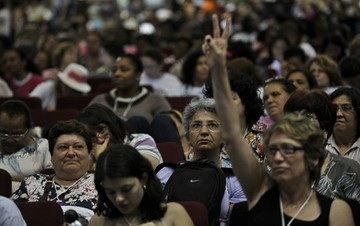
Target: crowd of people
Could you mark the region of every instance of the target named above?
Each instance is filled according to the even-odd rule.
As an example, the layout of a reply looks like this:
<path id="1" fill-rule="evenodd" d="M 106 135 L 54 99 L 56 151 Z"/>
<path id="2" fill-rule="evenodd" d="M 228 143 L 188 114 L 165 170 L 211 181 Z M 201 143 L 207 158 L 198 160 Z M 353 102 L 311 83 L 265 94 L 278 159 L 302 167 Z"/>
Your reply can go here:
<path id="1" fill-rule="evenodd" d="M 184 161 L 209 160 L 226 173 L 225 191 L 220 204 L 219 225 L 309 225 L 352 226 L 360 223 L 360 6 L 354 1 L 220 1 L 209 0 L 199 1 L 128 1 L 94 0 L 78 1 L 32 0 L 26 3 L 19 1 L 0 4 L 0 22 L 5 29 L 0 29 L 0 97 L 12 98 L 0 104 L 0 168 L 9 172 L 13 180 L 11 197 L 0 197 L 0 210 L 5 204 L 14 209 L 7 220 L 24 224 L 21 214 L 11 202 L 55 201 L 62 207 L 63 211 L 74 210 L 91 225 L 193 225 L 192 218 L 181 204 L 167 201 L 163 191 L 175 168 L 164 167 L 157 171 L 157 167 L 165 162 L 157 146 L 161 142 L 177 142 L 184 153 Z M 31 109 L 17 97 L 38 97 L 44 110 L 56 111 L 58 97 L 69 95 L 90 95 L 94 97 L 75 119 L 57 122 L 47 126 L 45 132 L 39 135 L 34 128 Z M 184 97 L 193 97 L 181 113 L 172 109 L 167 97 Z M 105 92 L 97 92 L 88 81 L 97 78 L 109 78 L 112 88 Z M 241 213 L 232 214 L 233 209 L 241 209 Z M 0 216 L 1 223 L 8 217 Z"/>

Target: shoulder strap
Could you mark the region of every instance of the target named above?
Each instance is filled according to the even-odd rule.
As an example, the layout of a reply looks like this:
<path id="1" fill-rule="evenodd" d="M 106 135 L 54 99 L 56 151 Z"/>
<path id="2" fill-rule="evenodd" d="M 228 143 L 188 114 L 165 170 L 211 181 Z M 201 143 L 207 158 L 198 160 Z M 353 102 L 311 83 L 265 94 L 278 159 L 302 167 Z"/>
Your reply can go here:
<path id="1" fill-rule="evenodd" d="M 166 167 L 172 168 L 174 169 L 178 167 L 179 165 L 178 163 L 166 162 L 162 162 L 164 163 L 160 163 L 155 169 L 155 174 L 157 173 L 162 169 Z"/>
<path id="2" fill-rule="evenodd" d="M 52 180 L 55 175 L 53 174 L 54 175 L 49 175 L 47 176 L 47 180 L 45 185 L 44 192 L 42 196 L 39 200 L 40 201 L 47 201 L 48 195 L 52 187 L 53 182 Z"/>

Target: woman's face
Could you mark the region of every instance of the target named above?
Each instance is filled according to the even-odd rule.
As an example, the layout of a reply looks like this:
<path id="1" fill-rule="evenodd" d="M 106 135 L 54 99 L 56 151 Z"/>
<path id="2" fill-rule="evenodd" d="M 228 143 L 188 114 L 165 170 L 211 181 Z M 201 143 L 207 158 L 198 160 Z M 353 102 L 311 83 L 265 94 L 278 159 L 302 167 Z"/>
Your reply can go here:
<path id="1" fill-rule="evenodd" d="M 309 172 L 307 168 L 307 164 L 305 162 L 304 150 L 302 148 L 301 144 L 295 140 L 288 137 L 285 133 L 279 132 L 275 132 L 270 138 L 267 150 L 278 150 L 272 153 L 274 151 L 265 151 L 265 153 L 269 166 L 271 169 L 271 175 L 274 180 L 281 184 L 282 182 L 288 183 L 290 182 L 299 183 L 299 181 L 308 180 L 309 176 Z M 289 149 L 294 148 L 295 152 L 291 154 L 287 154 L 280 150 Z"/>
<path id="2" fill-rule="evenodd" d="M 206 61 L 206 57 L 204 56 L 200 56 L 197 61 L 197 64 L 195 70 L 195 81 L 198 81 L 204 83 L 206 80 L 209 74 L 209 68 Z"/>
<path id="3" fill-rule="evenodd" d="M 136 177 L 115 178 L 111 178 L 105 177 L 103 181 L 102 180 L 102 185 L 106 195 L 111 202 L 119 211 L 125 215 L 135 215 L 139 213 L 139 207 L 144 195 L 145 190 L 144 186 L 145 184 L 145 180 L 140 180 Z"/>
<path id="4" fill-rule="evenodd" d="M 337 109 L 336 114 L 336 120 L 333 131 L 336 138 L 336 134 L 349 133 L 355 133 L 355 135 L 357 131 L 358 121 L 357 117 L 356 112 L 350 98 L 346 95 L 340 95 L 332 100 L 332 102 Z"/>
<path id="5" fill-rule="evenodd" d="M 134 87 L 138 87 L 140 79 L 140 73 L 138 73 L 134 65 L 129 58 L 117 58 L 112 67 L 112 81 L 115 86 L 119 89 L 130 89 Z"/>
<path id="6" fill-rule="evenodd" d="M 275 121 L 283 115 L 283 108 L 290 95 L 290 94 L 286 92 L 281 84 L 277 83 L 271 83 L 267 85 L 266 85 L 264 89 L 263 99 L 265 108 L 271 119 Z"/>
<path id="7" fill-rule="evenodd" d="M 189 132 L 189 142 L 193 148 L 194 152 L 201 151 L 212 151 L 214 150 L 219 151 L 222 143 L 222 137 L 219 119 L 215 114 L 208 112 L 204 110 L 201 110 L 196 112 L 193 116 L 190 121 Z"/>
<path id="8" fill-rule="evenodd" d="M 161 77 L 163 73 L 162 72 L 162 65 L 157 63 L 156 61 L 149 57 L 143 56 L 145 57 L 141 57 L 141 60 L 143 65 L 144 71 L 149 77 L 153 78 L 157 78 Z"/>
<path id="9" fill-rule="evenodd" d="M 308 81 L 305 75 L 301 72 L 294 72 L 289 75 L 287 79 L 296 87 L 296 90 L 309 90 L 310 88 L 309 82 Z"/>
<path id="10" fill-rule="evenodd" d="M 67 177 L 68 179 L 77 178 L 85 173 L 89 170 L 91 159 L 86 143 L 83 137 L 75 134 L 63 134 L 58 137 L 54 146 L 53 152 L 52 159 L 53 166 L 57 176 L 60 176 L 64 178 Z"/>
<path id="11" fill-rule="evenodd" d="M 78 53 L 75 47 L 73 48 L 69 48 L 71 49 L 66 50 L 63 56 L 60 68 L 63 69 L 68 65 L 71 63 L 76 63 L 78 60 Z"/>
<path id="12" fill-rule="evenodd" d="M 309 69 L 310 71 L 314 76 L 320 88 L 329 87 L 330 85 L 330 80 L 327 74 L 323 69 L 317 62 L 313 62 L 310 66 Z"/>

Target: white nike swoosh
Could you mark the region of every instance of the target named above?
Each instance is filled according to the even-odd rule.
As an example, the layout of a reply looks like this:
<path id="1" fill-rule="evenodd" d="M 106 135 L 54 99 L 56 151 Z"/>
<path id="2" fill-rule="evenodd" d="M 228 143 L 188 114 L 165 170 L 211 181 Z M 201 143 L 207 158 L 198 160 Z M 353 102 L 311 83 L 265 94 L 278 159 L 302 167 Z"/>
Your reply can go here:
<path id="1" fill-rule="evenodd" d="M 199 182 L 200 180 L 199 179 L 195 179 L 195 180 L 192 179 L 191 178 L 190 183 Z"/>

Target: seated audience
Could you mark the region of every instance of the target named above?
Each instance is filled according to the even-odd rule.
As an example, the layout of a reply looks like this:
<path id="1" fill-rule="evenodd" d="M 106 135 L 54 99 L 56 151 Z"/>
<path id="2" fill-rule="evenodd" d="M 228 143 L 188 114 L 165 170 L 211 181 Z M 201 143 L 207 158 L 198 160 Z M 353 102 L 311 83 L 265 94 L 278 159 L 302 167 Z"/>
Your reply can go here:
<path id="1" fill-rule="evenodd" d="M 181 72 L 181 78 L 184 85 L 183 87 L 182 96 L 196 96 L 200 98 L 204 96 L 202 92 L 205 83 L 209 75 L 208 67 L 206 63 L 206 59 L 201 49 L 195 51 L 191 52 L 184 58 L 184 62 L 182 63 Z"/>
<path id="2" fill-rule="evenodd" d="M 182 83 L 177 76 L 163 71 L 164 61 L 164 57 L 161 51 L 155 48 L 147 49 L 141 56 L 141 60 L 143 65 L 143 72 L 140 79 L 140 85 L 149 85 L 153 87 L 154 93 L 158 94 L 162 96 L 181 96 L 183 88 L 183 84 Z"/>
<path id="3" fill-rule="evenodd" d="M 112 110 L 119 117 L 126 121 L 132 131 L 136 133 L 147 133 L 152 135 L 156 142 L 172 141 L 181 144 L 180 140 L 180 136 L 174 123 L 168 115 L 161 113 L 171 110 L 171 108 L 168 102 L 165 98 L 150 91 L 146 88 L 139 85 L 140 77 L 143 68 L 141 60 L 136 55 L 126 54 L 118 57 L 115 61 L 112 68 L 111 75 L 112 81 L 116 87 L 109 92 L 110 93 L 101 94 L 95 97 L 89 104 L 100 103 Z"/>
<path id="4" fill-rule="evenodd" d="M 110 144 L 114 144 L 118 143 L 123 144 L 128 144 L 134 147 L 148 160 L 149 160 L 153 167 L 155 169 L 158 164 L 162 162 L 162 158 L 154 140 L 151 136 L 147 134 L 131 133 L 131 132 L 126 123 L 113 112 L 105 106 L 100 104 L 94 103 L 85 108 L 81 113 L 78 120 L 84 124 L 92 131 L 96 134 L 96 140 L 94 144 L 93 151 L 92 150 L 95 161 L 98 157 Z"/>
<path id="5" fill-rule="evenodd" d="M 263 161 L 264 156 L 262 144 L 262 134 L 267 129 L 267 125 L 258 121 L 264 113 L 263 103 L 261 98 L 258 94 L 258 85 L 254 81 L 241 67 L 234 64 L 234 59 L 227 64 L 229 72 L 229 77 L 233 101 L 238 106 L 235 110 L 246 109 L 238 111 L 238 115 L 240 119 L 240 125 L 245 138 L 246 138 L 253 149 L 255 154 L 259 160 L 259 163 Z M 204 96 L 212 98 L 213 96 L 213 87 L 210 79 L 205 83 Z M 230 159 L 226 153 L 225 148 L 221 152 L 221 158 L 228 163 L 230 167 L 231 164 Z M 238 62 L 242 58 L 237 58 Z"/>
<path id="6" fill-rule="evenodd" d="M 357 161 L 360 165 L 360 117 L 360 92 L 357 88 L 351 87 L 340 87 L 331 94 L 330 97 L 334 106 L 336 110 L 336 120 L 331 137 L 328 140 L 326 148 L 332 153 L 353 159 Z"/>
<path id="7" fill-rule="evenodd" d="M 30 62 L 27 58 L 26 53 L 20 48 L 12 48 L 5 51 L 3 55 L 3 69 L 4 77 L 10 84 L 14 96 L 25 97 L 29 95 L 34 88 L 38 85 L 43 82 L 42 77 L 34 72 L 30 66 Z"/>
<path id="8" fill-rule="evenodd" d="M 337 62 L 336 62 L 328 56 L 320 54 L 315 57 L 311 59 L 307 62 L 307 69 L 315 78 L 319 87 L 322 89 L 329 95 L 340 86 L 343 86 L 343 83 L 340 72 Z"/>
<path id="9" fill-rule="evenodd" d="M 221 35 L 217 16 L 213 15 L 214 36 L 207 35 L 204 40 L 203 49 L 206 54 L 212 77 L 214 89 L 214 95 L 220 123 L 224 131 L 223 138 L 228 153 L 232 162 L 233 169 L 243 188 L 247 198 L 247 207 L 242 220 L 248 225 L 288 225 L 292 223 L 296 225 L 340 225 L 355 226 L 350 207 L 345 201 L 338 199 L 333 200 L 320 194 L 313 190 L 313 185 L 319 179 L 321 167 L 325 157 L 324 144 L 324 134 L 318 126 L 306 117 L 290 114 L 281 117 L 268 128 L 264 136 L 265 160 L 263 165 L 259 164 L 246 140 L 238 135 L 242 133 L 242 127 L 233 125 L 240 125 L 239 118 L 234 110 L 236 106 L 232 99 L 231 91 L 227 74 L 226 65 L 227 40 L 230 32 L 231 18 L 226 18 L 226 27 Z"/>
<path id="10" fill-rule="evenodd" d="M 110 147 L 102 153 L 99 157 L 95 173 L 95 185 L 99 195 L 99 198 L 96 210 L 96 214 L 90 219 L 89 226 L 108 225 L 163 225 L 186 226 L 192 226 L 193 224 L 185 209 L 180 204 L 174 203 L 165 203 L 163 199 L 161 185 L 155 175 L 151 165 L 133 146 L 119 144 Z"/>
<path id="11" fill-rule="evenodd" d="M 25 103 L 19 100 L 8 100 L 0 105 L 0 168 L 4 169 L 9 172 L 12 177 L 13 183 L 13 190 L 19 183 L 15 181 L 21 181 L 25 177 L 37 173 L 46 168 L 52 168 L 51 158 L 47 140 L 43 138 L 36 138 L 32 133 L 33 124 L 30 109 Z"/>
<path id="12" fill-rule="evenodd" d="M 56 123 L 51 128 L 48 136 L 51 159 L 55 173 L 54 175 L 36 174 L 27 177 L 22 181 L 19 189 L 13 193 L 11 198 L 15 201 L 26 201 L 33 202 L 45 200 L 54 201 L 61 205 L 64 213 L 70 209 L 75 210 L 79 215 L 88 219 L 92 216 L 97 202 L 97 193 L 94 182 L 94 174 L 88 172 L 91 164 L 91 158 L 90 153 L 93 146 L 93 134 L 81 123 L 75 120 L 69 120 Z"/>
<path id="13" fill-rule="evenodd" d="M 326 150 L 325 160 L 321 168 L 321 175 L 319 181 L 315 187 L 316 191 L 331 198 L 353 199 L 360 203 L 360 165 L 356 161 L 330 152 Z M 284 112 L 287 113 L 297 112 L 307 117 L 319 125 L 320 129 L 324 131 L 324 145 L 326 144 L 326 140 L 332 134 L 332 130 L 336 120 L 336 114 L 335 109 L 328 95 L 323 91 L 319 89 L 308 91 L 297 91 L 292 94 L 284 106 Z"/>
<path id="14" fill-rule="evenodd" d="M 42 108 L 48 110 L 52 110 L 56 109 L 56 105 L 57 97 L 63 95 L 82 95 L 87 93 L 91 91 L 90 85 L 86 82 L 89 76 L 89 72 L 86 68 L 79 64 L 74 63 L 70 63 L 64 70 L 56 73 L 56 77 L 52 79 L 49 79 L 37 86 L 28 96 L 41 98 L 42 104 Z"/>
<path id="15" fill-rule="evenodd" d="M 316 88 L 318 88 L 317 82 L 312 74 L 304 70 L 298 69 L 294 69 L 296 70 L 289 71 L 288 74 L 285 75 L 286 80 L 287 79 L 295 86 L 296 90 L 308 90 Z"/>
<path id="16" fill-rule="evenodd" d="M 223 131 L 217 115 L 217 112 L 215 108 L 215 101 L 211 98 L 203 98 L 189 103 L 186 107 L 183 114 L 184 116 L 183 123 L 185 135 L 193 151 L 192 156 L 190 156 L 190 161 L 192 160 L 207 159 L 214 162 L 219 167 L 229 168 L 229 167 L 226 161 L 222 161 L 220 157 L 220 152 L 224 145 L 222 137 Z M 222 226 L 226 224 L 229 212 L 232 204 L 235 203 L 246 200 L 246 198 L 239 183 L 233 174 L 226 174 L 226 186 L 225 193 L 222 200 L 220 219 Z M 168 167 L 164 167 L 158 171 L 157 175 L 161 182 L 164 186 L 172 174 L 175 169 Z"/>
<path id="17" fill-rule="evenodd" d="M 260 118 L 260 122 L 261 122 L 267 125 L 270 125 L 277 120 L 283 115 L 283 107 L 290 95 L 294 92 L 296 88 L 291 82 L 284 78 L 277 78 L 269 80 L 265 83 L 263 99 L 265 108 L 267 115 Z"/>

